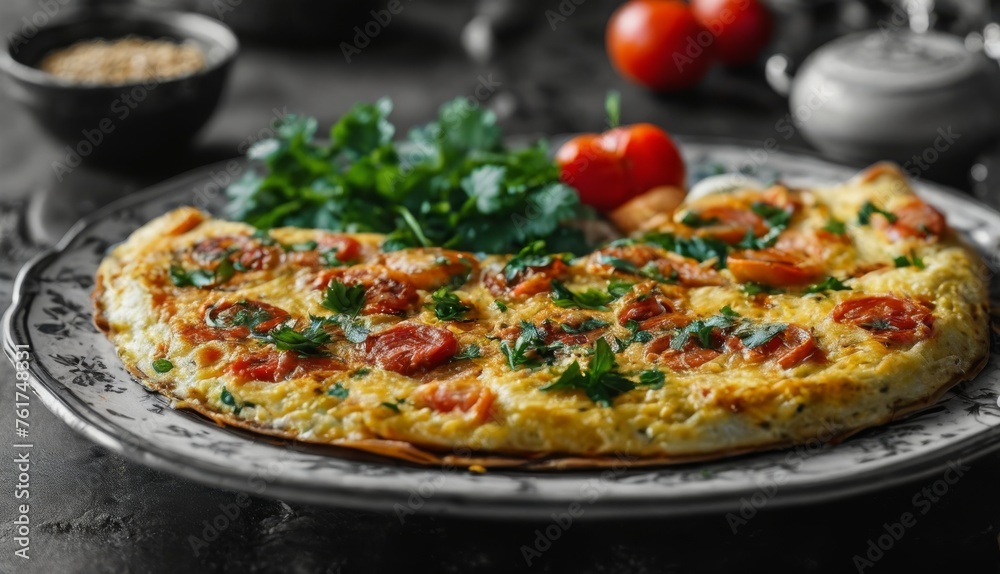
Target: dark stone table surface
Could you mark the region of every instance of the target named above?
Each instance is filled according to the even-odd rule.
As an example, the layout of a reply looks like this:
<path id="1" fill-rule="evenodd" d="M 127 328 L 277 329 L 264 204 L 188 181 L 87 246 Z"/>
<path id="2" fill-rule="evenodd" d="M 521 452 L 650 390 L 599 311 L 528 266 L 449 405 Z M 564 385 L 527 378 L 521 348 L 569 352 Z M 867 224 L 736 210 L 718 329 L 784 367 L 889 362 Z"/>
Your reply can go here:
<path id="1" fill-rule="evenodd" d="M 1000 456 L 992 454 L 967 464 L 962 477 L 930 506 L 915 508 L 914 498 L 935 481 L 926 480 L 849 499 L 781 509 L 764 507 L 734 534 L 724 514 L 665 520 L 601 521 L 576 520 L 549 549 L 527 562 L 523 551 L 549 523 L 454 519 L 416 514 L 402 522 L 394 515 L 305 505 L 253 496 L 215 541 L 196 552 L 189 543 L 226 507 L 238 501 L 240 495 L 144 468 L 82 438 L 34 400 L 31 408 L 30 561 L 15 557 L 15 491 L 13 370 L 5 360 L 0 365 L 0 572 L 351 572 L 410 571 L 425 572 L 527 571 L 550 572 L 849 572 L 887 529 L 902 533 L 863 572 L 997 572 L 1000 525 Z M 603 95 L 610 86 L 622 90 L 625 121 L 653 120 L 676 133 L 761 140 L 775 134 L 775 123 L 787 113 L 785 102 L 765 88 L 758 71 L 743 74 L 715 73 L 701 90 L 683 96 L 659 97 L 626 85 L 614 75 L 602 52 L 603 24 L 611 6 L 592 0 L 552 31 L 543 13 L 558 6 L 558 0 L 541 0 L 533 16 L 538 24 L 506 43 L 499 63 L 479 66 L 464 58 L 446 34 L 405 22 L 347 64 L 336 46 L 309 50 L 245 44 L 220 110 L 190 150 L 163 155 L 143 165 L 85 166 L 58 182 L 49 166 L 63 155 L 7 96 L 0 95 L 0 309 L 7 307 L 13 275 L 31 253 L 57 239 L 75 218 L 121 195 L 196 166 L 233 156 L 279 113 L 300 111 L 318 116 L 327 126 L 353 102 L 388 95 L 396 101 L 395 121 L 406 127 L 427 120 L 443 100 L 473 91 L 483 78 L 502 84 L 489 103 L 500 111 L 509 134 L 539 134 L 600 129 Z M 44 2 L 8 0 L 0 4 L 0 30 L 17 29 L 21 17 L 35 13 Z M 895 526 L 906 511 L 917 516 L 904 527 Z M 447 14 L 452 30 L 466 16 Z"/>

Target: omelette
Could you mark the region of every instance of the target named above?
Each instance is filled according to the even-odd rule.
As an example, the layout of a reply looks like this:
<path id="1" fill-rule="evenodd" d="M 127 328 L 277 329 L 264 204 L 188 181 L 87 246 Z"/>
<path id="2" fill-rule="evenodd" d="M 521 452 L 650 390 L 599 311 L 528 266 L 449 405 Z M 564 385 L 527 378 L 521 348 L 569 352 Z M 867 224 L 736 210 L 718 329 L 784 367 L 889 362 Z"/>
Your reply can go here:
<path id="1" fill-rule="evenodd" d="M 572 468 L 620 463 L 659 464 L 705 459 L 814 441 L 834 442 L 862 429 L 886 423 L 933 403 L 950 387 L 977 374 L 988 358 L 989 320 L 985 265 L 948 225 L 941 213 L 914 194 L 899 169 L 880 163 L 843 184 L 827 188 L 750 187 L 690 198 L 670 213 L 651 214 L 647 228 L 580 256 L 548 252 L 539 241 L 514 254 L 485 255 L 432 247 L 393 249 L 384 236 L 292 228 L 260 230 L 185 207 L 157 217 L 112 250 L 99 267 L 94 295 L 97 325 L 110 338 L 127 368 L 149 388 L 222 424 L 302 442 L 353 448 L 419 463 L 483 467 Z"/>

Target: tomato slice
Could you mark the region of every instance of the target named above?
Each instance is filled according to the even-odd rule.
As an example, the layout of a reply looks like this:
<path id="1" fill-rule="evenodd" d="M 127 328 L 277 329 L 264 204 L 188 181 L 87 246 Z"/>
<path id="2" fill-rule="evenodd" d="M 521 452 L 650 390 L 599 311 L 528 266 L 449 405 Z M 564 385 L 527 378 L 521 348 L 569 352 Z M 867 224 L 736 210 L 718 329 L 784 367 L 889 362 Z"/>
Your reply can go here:
<path id="1" fill-rule="evenodd" d="M 478 262 L 474 255 L 470 253 L 436 248 L 416 248 L 397 251 L 386 254 L 381 258 L 382 263 L 387 267 L 405 275 L 416 288 L 431 291 L 448 284 L 458 277 L 466 277 L 478 269 Z"/>
<path id="2" fill-rule="evenodd" d="M 822 277 L 822 268 L 811 260 L 803 256 L 773 248 L 759 250 L 743 250 L 731 252 L 727 259 L 727 265 L 736 280 L 742 283 L 752 282 L 775 287 L 806 285 L 816 281 Z"/>
<path id="3" fill-rule="evenodd" d="M 194 263 L 203 268 L 212 270 L 216 268 L 223 259 L 227 258 L 247 270 L 261 270 L 272 269 L 280 263 L 282 255 L 281 248 L 274 246 L 264 245 L 261 241 L 247 236 L 224 236 L 207 238 L 195 245 L 190 253 L 190 257 Z"/>
<path id="4" fill-rule="evenodd" d="M 885 218 L 881 217 L 874 219 L 890 240 L 900 240 L 908 238 L 918 238 L 927 239 L 939 237 L 945 232 L 947 225 L 945 216 L 934 207 L 919 199 L 916 198 L 893 211 L 896 218 L 895 222 L 889 223 Z"/>
<path id="5" fill-rule="evenodd" d="M 322 267 L 327 265 L 323 255 L 333 251 L 333 257 L 342 264 L 349 264 L 356 263 L 360 257 L 362 246 L 358 241 L 350 237 L 339 235 L 323 235 L 316 240 L 317 248 L 307 251 L 293 251 L 285 254 L 286 260 L 297 266 Z"/>
<path id="6" fill-rule="evenodd" d="M 542 267 L 529 267 L 517 273 L 509 284 L 503 273 L 492 274 L 485 279 L 485 286 L 497 297 L 509 294 L 517 298 L 523 298 L 550 291 L 552 279 L 562 279 L 567 275 L 569 268 L 562 259 L 554 259 L 551 263 Z"/>
<path id="7" fill-rule="evenodd" d="M 836 322 L 854 325 L 869 331 L 876 340 L 888 344 L 911 344 L 930 337 L 933 330 L 934 318 L 932 310 L 920 303 L 892 295 L 858 297 L 837 304 L 832 313 L 832 317 Z"/>
<path id="8" fill-rule="evenodd" d="M 315 289 L 325 290 L 332 281 L 337 280 L 348 286 L 362 284 L 365 288 L 365 303 L 362 313 L 366 315 L 379 314 L 398 315 L 413 309 L 420 303 L 420 297 L 415 288 L 406 276 L 398 272 L 379 265 L 371 265 L 363 267 L 334 268 L 321 271 L 312 284 Z"/>
<path id="9" fill-rule="evenodd" d="M 772 360 L 785 369 L 791 368 L 817 355 L 818 347 L 815 339 L 808 329 L 792 324 L 783 331 L 764 344 L 751 349 L 746 347 L 738 336 L 730 336 L 725 343 L 728 351 L 741 354 L 746 362 L 754 364 Z"/>
<path id="10" fill-rule="evenodd" d="M 272 350 L 259 353 L 247 353 L 240 356 L 228 365 L 229 372 L 244 382 L 249 381 L 262 381 L 275 382 L 304 376 L 309 373 L 330 372 L 345 370 L 345 365 L 336 359 L 328 357 L 304 357 L 292 351 L 276 351 Z"/>
<path id="11" fill-rule="evenodd" d="M 490 410 L 495 400 L 496 396 L 490 388 L 476 382 L 464 381 L 443 381 L 426 383 L 417 388 L 408 399 L 419 407 L 428 407 L 438 412 L 445 413 L 456 411 L 468 414 L 473 421 L 484 422 L 490 418 Z"/>
<path id="12" fill-rule="evenodd" d="M 458 349 L 458 341 L 450 330 L 440 327 L 410 323 L 401 323 L 386 330 L 368 337 L 363 346 L 368 359 L 375 362 L 381 368 L 409 376 L 425 372 L 448 362 Z"/>
<path id="13" fill-rule="evenodd" d="M 617 317 L 620 325 L 625 325 L 630 321 L 637 321 L 640 330 L 646 331 L 661 328 L 671 328 L 685 325 L 691 321 L 686 313 L 679 310 L 674 302 L 661 295 L 648 294 L 644 297 L 638 297 L 631 295 L 626 299 L 623 307 Z"/>
<path id="14" fill-rule="evenodd" d="M 596 273 L 611 274 L 622 271 L 609 261 L 609 258 L 620 259 L 643 271 L 654 271 L 662 277 L 673 279 L 679 284 L 691 287 L 715 285 L 723 285 L 724 279 L 713 267 L 702 265 L 697 261 L 650 245 L 639 244 L 604 248 L 592 254 L 588 267 L 590 271 Z"/>
<path id="15" fill-rule="evenodd" d="M 185 324 L 178 333 L 184 340 L 194 343 L 202 343 L 210 341 L 247 338 L 254 334 L 261 335 L 289 320 L 290 316 L 288 312 L 276 306 L 253 300 L 240 300 L 236 301 L 225 300 L 217 302 L 204 304 L 200 310 L 203 323 Z"/>
<path id="16" fill-rule="evenodd" d="M 679 351 L 671 347 L 672 335 L 665 335 L 650 342 L 647 348 L 646 360 L 651 362 L 658 360 L 674 371 L 682 371 L 697 368 L 719 357 L 722 353 L 714 349 L 701 347 L 695 340 L 690 339 Z"/>
<path id="17" fill-rule="evenodd" d="M 748 208 L 720 205 L 689 212 L 699 218 L 703 224 L 696 229 L 695 234 L 699 236 L 715 238 L 728 244 L 733 245 L 740 243 L 750 231 L 756 238 L 765 235 L 769 229 L 764 219 Z"/>

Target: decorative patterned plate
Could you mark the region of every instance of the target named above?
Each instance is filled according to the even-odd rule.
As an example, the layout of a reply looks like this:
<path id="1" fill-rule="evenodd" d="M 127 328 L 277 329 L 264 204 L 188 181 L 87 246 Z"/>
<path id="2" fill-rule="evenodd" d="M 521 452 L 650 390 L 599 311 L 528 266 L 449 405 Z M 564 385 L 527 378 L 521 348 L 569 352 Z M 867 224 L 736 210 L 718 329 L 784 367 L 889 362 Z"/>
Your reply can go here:
<path id="1" fill-rule="evenodd" d="M 198 415 L 170 408 L 168 401 L 134 381 L 120 363 L 112 346 L 92 324 L 90 294 L 97 265 L 107 249 L 152 218 L 180 205 L 191 204 L 217 211 L 224 198 L 212 178 L 226 172 L 226 163 L 204 168 L 121 200 L 77 224 L 56 248 L 37 257 L 22 270 L 15 285 L 14 303 L 4 318 L 4 349 L 11 357 L 16 344 L 30 345 L 32 387 L 44 404 L 68 424 L 96 442 L 142 464 L 213 485 L 292 500 L 371 509 L 458 514 L 483 517 L 543 518 L 577 504 L 588 517 L 666 515 L 737 508 L 742 499 L 759 505 L 762 496 L 772 505 L 828 499 L 943 472 L 949 462 L 978 455 L 997 445 L 1000 434 L 1000 352 L 976 380 L 951 390 L 936 406 L 898 422 L 862 433 L 837 446 L 812 445 L 703 463 L 648 469 L 553 473 L 495 471 L 479 474 L 445 468 L 419 467 L 349 451 L 274 440 L 218 426 Z M 765 151 L 758 147 L 683 140 L 685 155 L 697 173 L 725 169 L 780 176 L 792 185 L 821 185 L 844 181 L 855 171 L 807 156 Z M 918 182 L 919 193 L 946 212 L 951 223 L 977 245 L 993 266 L 1000 260 L 1000 214 L 948 189 Z M 992 293 L 1000 292 L 995 278 Z"/>

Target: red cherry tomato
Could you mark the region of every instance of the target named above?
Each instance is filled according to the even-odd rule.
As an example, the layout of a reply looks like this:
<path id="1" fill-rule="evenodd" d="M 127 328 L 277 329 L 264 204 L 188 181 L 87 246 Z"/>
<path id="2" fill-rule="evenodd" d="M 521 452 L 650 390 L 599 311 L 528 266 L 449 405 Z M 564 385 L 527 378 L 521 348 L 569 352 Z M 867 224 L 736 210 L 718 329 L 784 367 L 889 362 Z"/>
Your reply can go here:
<path id="1" fill-rule="evenodd" d="M 726 65 L 743 65 L 753 62 L 771 39 L 773 28 L 773 20 L 768 8 L 758 0 L 691 0 L 691 9 L 696 19 L 715 36 L 715 56 Z"/>
<path id="2" fill-rule="evenodd" d="M 587 134 L 576 137 L 562 146 L 555 157 L 560 168 L 562 181 L 576 189 L 580 195 L 582 202 L 604 212 L 609 212 L 633 198 L 659 186 L 683 187 L 686 169 L 677 147 L 665 131 L 651 124 L 636 124 L 631 126 L 615 128 L 602 134 Z"/>
<path id="3" fill-rule="evenodd" d="M 919 199 L 915 199 L 892 211 L 897 218 L 893 223 L 889 223 L 884 217 L 876 218 L 876 225 L 883 229 L 888 238 L 895 241 L 911 238 L 931 239 L 943 235 L 947 227 L 946 218 L 935 208 Z"/>
<path id="4" fill-rule="evenodd" d="M 606 34 L 606 48 L 613 66 L 627 79 L 659 91 L 681 90 L 693 86 L 706 74 L 712 63 L 713 36 L 697 19 L 687 4 L 678 0 L 631 0 L 616 10 L 609 21 Z"/>

